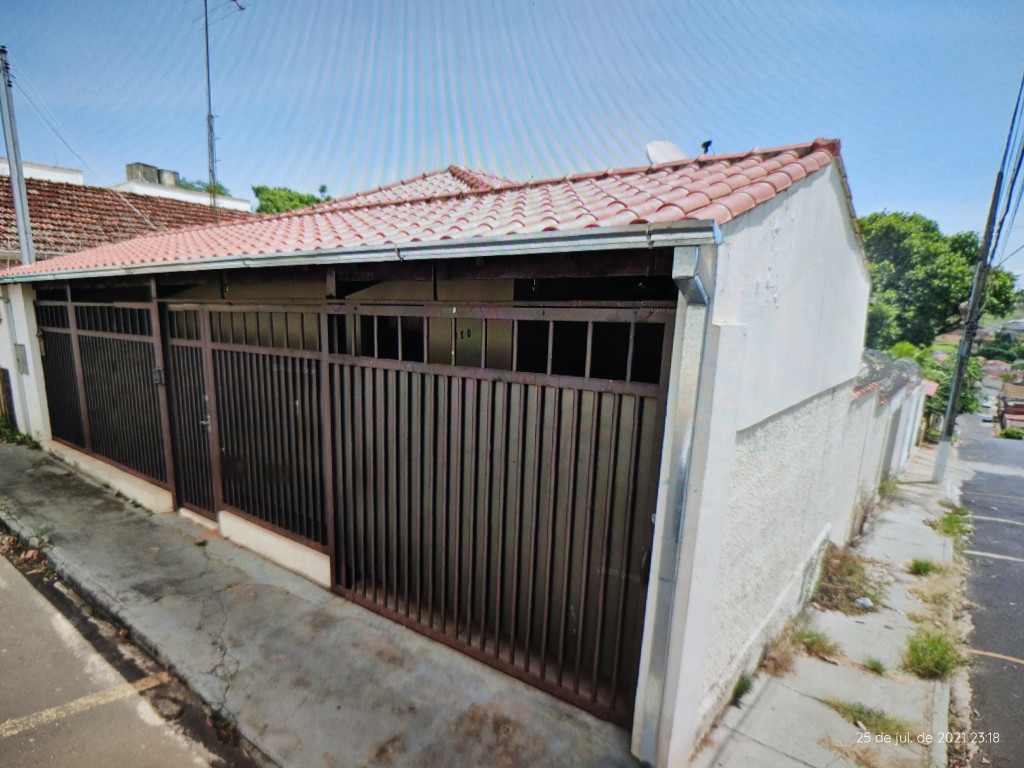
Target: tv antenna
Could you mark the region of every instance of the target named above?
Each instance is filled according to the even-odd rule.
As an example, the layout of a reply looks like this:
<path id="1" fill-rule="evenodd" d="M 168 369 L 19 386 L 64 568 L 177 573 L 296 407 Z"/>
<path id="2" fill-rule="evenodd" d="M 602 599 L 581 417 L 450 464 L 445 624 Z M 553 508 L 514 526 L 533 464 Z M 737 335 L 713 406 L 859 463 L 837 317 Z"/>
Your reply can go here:
<path id="1" fill-rule="evenodd" d="M 203 8 L 206 70 L 207 115 L 208 164 L 210 204 L 212 209 L 214 222 L 218 222 L 218 214 L 216 202 L 217 191 L 214 117 L 212 113 L 212 101 L 210 63 L 209 25 L 208 0 L 203 0 Z M 241 12 L 246 8 L 237 0 L 230 0 Z"/>

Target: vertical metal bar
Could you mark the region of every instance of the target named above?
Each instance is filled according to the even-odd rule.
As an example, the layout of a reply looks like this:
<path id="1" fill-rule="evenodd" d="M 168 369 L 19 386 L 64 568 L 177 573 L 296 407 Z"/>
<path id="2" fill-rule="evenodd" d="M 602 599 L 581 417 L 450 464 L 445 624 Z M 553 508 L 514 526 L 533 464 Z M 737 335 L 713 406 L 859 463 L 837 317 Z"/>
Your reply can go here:
<path id="1" fill-rule="evenodd" d="M 519 323 L 518 319 L 513 319 L 513 329 L 512 352 L 512 361 L 511 370 L 514 372 L 518 370 L 518 343 Z"/>
<path id="2" fill-rule="evenodd" d="M 510 604 L 510 629 L 509 662 L 515 664 L 519 606 L 519 572 L 521 545 L 521 535 L 523 512 L 522 506 L 523 494 L 523 469 L 525 446 L 523 431 L 526 420 L 526 385 L 512 385 L 511 402 L 517 404 L 518 417 L 515 422 L 516 428 L 509 433 L 516 435 L 515 476 L 512 511 L 513 516 L 512 559 L 512 572 Z"/>
<path id="3" fill-rule="evenodd" d="M 635 512 L 635 500 L 634 500 L 637 458 L 636 453 L 640 423 L 640 396 L 632 396 L 633 404 L 629 445 L 626 495 L 623 512 L 622 551 L 619 568 L 621 583 L 615 622 L 613 626 L 615 637 L 609 706 L 614 710 L 616 699 L 620 666 L 625 605 L 629 582 L 628 568 L 630 548 L 632 543 L 633 523 Z"/>
<path id="4" fill-rule="evenodd" d="M 439 560 L 440 583 L 439 587 L 441 628 L 442 632 L 447 632 L 447 567 L 449 562 L 448 549 L 448 530 L 447 521 L 449 509 L 448 498 L 450 456 L 449 451 L 449 434 L 451 426 L 448 415 L 449 403 L 449 376 L 438 376 L 438 410 L 437 427 L 439 438 L 437 482 L 438 502 L 435 508 L 435 515 L 440 524 L 439 539 L 439 549 L 434 548 Z"/>
<path id="5" fill-rule="evenodd" d="M 379 359 L 379 343 L 378 320 L 378 316 L 374 314 L 373 319 L 373 356 L 375 359 Z"/>
<path id="6" fill-rule="evenodd" d="M 400 315 L 395 317 L 397 324 L 397 353 L 399 361 L 403 360 L 403 323 L 403 319 Z"/>
<path id="7" fill-rule="evenodd" d="M 541 433 L 545 415 L 543 387 L 539 385 L 530 385 L 529 390 L 534 402 L 535 426 L 533 435 L 534 443 L 532 453 L 531 481 L 532 489 L 530 524 L 529 565 L 526 575 L 529 583 L 526 599 L 526 623 L 524 661 L 525 667 L 529 672 L 531 665 L 530 648 L 531 648 L 534 613 L 534 599 L 536 588 L 537 550 L 537 537 L 540 512 L 541 464 Z"/>
<path id="8" fill-rule="evenodd" d="M 402 565 L 403 598 L 405 607 L 404 614 L 409 617 L 410 599 L 409 595 L 411 558 L 410 493 L 410 480 L 411 468 L 410 464 L 409 379 L 413 374 L 407 371 L 398 371 L 397 413 L 397 427 L 394 435 L 398 442 L 398 462 L 396 466 L 398 491 L 397 526 L 398 545 L 392 557 Z"/>
<path id="9" fill-rule="evenodd" d="M 323 501 L 323 513 L 326 518 L 328 555 L 329 555 L 332 583 L 337 584 L 338 560 L 342 553 L 339 548 L 336 527 L 336 505 L 334 489 L 340 484 L 334 457 L 335 434 L 339 434 L 337 417 L 332 415 L 332 386 L 331 367 L 328 361 L 329 347 L 328 316 L 325 310 L 321 310 L 318 316 L 320 329 L 319 338 L 319 400 L 322 462 L 320 480 L 320 490 Z"/>
<path id="10" fill-rule="evenodd" d="M 481 349 L 480 364 L 480 368 L 486 368 L 488 333 L 488 322 L 487 318 L 482 318 L 482 325 Z"/>
<path id="11" fill-rule="evenodd" d="M 614 505 L 615 469 L 618 463 L 618 446 L 620 439 L 621 395 L 614 395 L 611 425 L 611 436 L 608 478 L 605 493 L 605 517 L 601 541 L 602 545 L 601 566 L 599 570 L 600 578 L 597 607 L 598 614 L 595 626 L 595 649 L 591 683 L 591 700 L 596 702 L 598 698 L 598 683 L 601 655 L 601 648 L 604 631 L 605 599 L 606 586 L 608 581 L 608 561 L 610 545 L 609 535 Z"/>
<path id="12" fill-rule="evenodd" d="M 570 434 L 565 444 L 569 452 L 568 463 L 569 472 L 567 480 L 567 497 L 564 542 L 563 581 L 557 667 L 558 684 L 563 685 L 567 618 L 569 613 L 569 602 L 571 598 L 570 581 L 573 546 L 573 524 L 575 520 L 577 489 L 577 476 L 579 429 L 579 403 L 582 393 L 573 389 L 570 428 Z"/>
<path id="13" fill-rule="evenodd" d="M 629 337 L 627 358 L 626 373 L 625 380 L 628 382 L 632 381 L 632 372 L 635 343 L 635 336 L 636 322 L 630 322 L 629 327 Z"/>
<path id="14" fill-rule="evenodd" d="M 465 417 L 463 454 L 465 458 L 463 504 L 467 518 L 468 529 L 465 542 L 467 546 L 466 587 L 467 643 L 472 644 L 474 583 L 476 578 L 475 560 L 476 542 L 476 529 L 475 520 L 478 508 L 476 495 L 477 487 L 478 458 L 477 453 L 477 438 L 479 427 L 479 400 L 482 383 L 474 379 L 467 379 L 464 388 L 467 412 Z"/>
<path id="15" fill-rule="evenodd" d="M 462 563 L 462 506 L 463 490 L 462 485 L 465 454 L 463 427 L 466 394 L 465 390 L 468 382 L 454 375 L 451 380 L 451 401 L 452 419 L 451 458 L 449 471 L 450 489 L 449 517 L 454 511 L 454 524 L 449 538 L 454 540 L 453 607 L 455 627 L 453 636 L 459 638 L 461 595 L 460 590 Z"/>
<path id="16" fill-rule="evenodd" d="M 434 566 L 437 550 L 436 521 L 437 516 L 436 493 L 439 461 L 438 452 L 439 429 L 435 410 L 437 402 L 436 384 L 440 376 L 432 373 L 426 375 L 425 388 L 423 397 L 424 409 L 424 425 L 423 429 L 425 452 L 424 458 L 425 466 L 423 495 L 425 518 L 424 528 L 429 532 L 429 541 L 424 547 L 425 561 L 423 571 L 426 582 L 428 626 L 434 627 Z"/>
<path id="17" fill-rule="evenodd" d="M 586 356 L 585 367 L 585 378 L 591 378 L 592 362 L 593 334 L 594 322 L 588 320 L 587 325 Z"/>
<path id="18" fill-rule="evenodd" d="M 598 442 L 598 425 L 600 406 L 600 393 L 592 392 L 591 424 L 587 465 L 586 490 L 584 508 L 584 521 L 581 529 L 583 533 L 583 549 L 581 555 L 581 578 L 580 601 L 574 671 L 574 681 L 573 692 L 579 694 L 583 643 L 586 632 L 586 610 L 590 563 L 590 543 L 593 537 L 592 530 L 594 485 L 596 481 L 596 472 L 595 461 Z"/>
<path id="19" fill-rule="evenodd" d="M 409 507 L 410 513 L 409 555 L 407 565 L 407 574 L 412 570 L 415 574 L 415 579 L 412 583 L 416 591 L 416 621 L 422 621 L 422 603 L 423 525 L 423 496 L 422 492 L 423 474 L 423 409 L 422 394 L 424 373 L 410 373 L 410 414 L 410 492 Z M 407 597 L 407 616 L 411 615 L 408 605 L 412 597 Z M 409 579 L 407 575 L 407 594 L 409 589 Z"/>
<path id="20" fill-rule="evenodd" d="M 385 554 L 390 558 L 391 583 L 394 594 L 394 610 L 400 609 L 398 601 L 400 592 L 398 571 L 400 514 L 399 493 L 398 443 L 402 439 L 398 429 L 397 418 L 397 393 L 398 385 L 397 378 L 400 372 L 388 369 L 384 374 L 386 398 L 386 422 L 387 436 L 386 474 L 387 498 L 385 508 L 386 526 L 389 534 L 385 541 Z"/>
<path id="21" fill-rule="evenodd" d="M 457 334 L 457 319 L 453 316 L 450 320 L 450 365 L 456 365 L 457 358 L 456 354 Z"/>
<path id="22" fill-rule="evenodd" d="M 213 493 L 214 515 L 224 507 L 224 496 L 219 418 L 216 394 L 216 380 L 211 342 L 212 327 L 210 313 L 207 309 L 201 309 L 201 323 L 200 333 L 207 413 L 209 418 L 208 435 Z"/>
<path id="23" fill-rule="evenodd" d="M 383 528 L 383 518 L 386 512 L 386 479 L 384 463 L 387 437 L 385 433 L 384 416 L 383 377 L 385 372 L 381 369 L 371 369 L 373 386 L 373 411 L 371 419 L 376 447 L 370 454 L 376 457 L 375 495 L 373 506 L 373 544 L 372 557 L 374 580 L 374 593 L 375 601 L 380 602 L 378 598 L 378 589 L 382 589 L 384 605 L 387 600 L 387 566 L 383 544 L 386 534 L 386 529 L 378 531 L 378 527 Z M 380 561 L 379 571 L 377 567 L 378 553 Z"/>
<path id="24" fill-rule="evenodd" d="M 70 333 L 75 377 L 84 441 L 84 447 L 87 452 L 93 452 L 93 444 L 91 432 L 91 426 L 85 389 L 83 362 L 78 331 L 77 306 L 69 304 L 68 309 Z"/>
<path id="25" fill-rule="evenodd" d="M 543 616 L 541 640 L 541 678 L 546 677 L 551 593 L 552 593 L 553 559 L 555 541 L 556 507 L 558 480 L 558 466 L 562 411 L 562 388 L 550 388 L 554 402 L 552 422 L 548 431 L 552 436 L 549 449 L 550 454 L 548 508 L 548 540 L 545 565 Z"/>
<path id="26" fill-rule="evenodd" d="M 370 458 L 366 427 L 364 420 L 369 407 L 364 387 L 365 368 L 353 366 L 351 370 L 353 386 L 351 394 L 351 403 L 354 423 L 353 428 L 355 437 L 352 446 L 352 454 L 355 464 L 355 472 L 356 478 L 353 484 L 356 504 L 356 517 L 358 521 L 359 542 L 353 547 L 358 554 L 358 575 L 360 580 L 362 596 L 367 598 L 367 539 L 369 492 L 370 483 L 368 463 Z"/>
<path id="27" fill-rule="evenodd" d="M 153 384 L 157 389 L 160 425 L 163 448 L 164 478 L 168 483 L 169 489 L 176 504 L 181 505 L 175 477 L 169 406 L 166 383 L 168 379 L 164 350 L 167 339 L 160 316 L 161 309 L 156 300 L 156 288 L 155 279 L 151 279 L 151 301 L 149 310 L 151 321 L 154 359 L 157 367 L 164 373 L 160 384 Z"/>
<path id="28" fill-rule="evenodd" d="M 483 532 L 479 542 L 473 541 L 474 553 L 479 546 L 482 562 L 471 570 L 472 574 L 480 573 L 480 598 L 481 606 L 479 648 L 485 652 L 487 634 L 490 563 L 491 532 L 490 519 L 492 514 L 491 481 L 493 466 L 491 459 L 493 448 L 492 440 L 493 428 L 493 407 L 494 393 L 498 382 L 485 380 L 480 382 L 481 403 L 482 407 L 481 420 L 482 433 L 480 443 L 480 447 L 484 457 L 482 461 L 483 488 L 473 509 L 483 517 Z"/>
<path id="29" fill-rule="evenodd" d="M 553 364 L 554 328 L 554 321 L 549 321 L 548 324 L 547 354 L 546 365 L 546 373 L 551 376 Z"/>
<path id="30" fill-rule="evenodd" d="M 507 459 L 508 439 L 508 432 L 507 428 L 509 419 L 507 394 L 511 385 L 505 382 L 496 382 L 495 407 L 496 420 L 493 444 L 495 452 L 494 464 L 498 472 L 496 479 L 495 497 L 498 514 L 496 542 L 495 593 L 495 624 L 494 637 L 495 641 L 494 656 L 500 658 L 501 636 L 502 601 L 504 582 L 505 514 L 509 467 Z"/>

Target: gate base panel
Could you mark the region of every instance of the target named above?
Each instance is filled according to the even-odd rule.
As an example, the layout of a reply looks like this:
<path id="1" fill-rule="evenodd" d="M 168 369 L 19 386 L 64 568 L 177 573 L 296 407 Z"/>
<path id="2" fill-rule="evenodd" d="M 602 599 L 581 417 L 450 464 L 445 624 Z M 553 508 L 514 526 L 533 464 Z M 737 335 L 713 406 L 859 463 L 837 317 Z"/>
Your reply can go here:
<path id="1" fill-rule="evenodd" d="M 328 589 L 332 586 L 330 558 L 327 554 L 319 552 L 231 512 L 221 510 L 218 514 L 221 534 L 226 538 Z"/>
<path id="2" fill-rule="evenodd" d="M 41 443 L 42 448 L 65 463 L 78 469 L 101 484 L 106 485 L 130 500 L 154 512 L 161 513 L 173 512 L 175 508 L 171 492 L 152 483 L 136 475 L 121 469 L 104 460 L 92 456 L 58 441 L 46 440 Z"/>

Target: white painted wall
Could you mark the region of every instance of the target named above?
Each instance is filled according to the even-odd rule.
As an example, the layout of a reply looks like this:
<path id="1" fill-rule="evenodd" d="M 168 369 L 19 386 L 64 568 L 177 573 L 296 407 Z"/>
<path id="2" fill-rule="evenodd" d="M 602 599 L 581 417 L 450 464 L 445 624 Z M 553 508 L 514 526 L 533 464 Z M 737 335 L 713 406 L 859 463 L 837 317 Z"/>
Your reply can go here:
<path id="1" fill-rule="evenodd" d="M 0 366 L 10 371 L 18 429 L 40 441 L 50 439 L 51 435 L 34 308 L 35 291 L 29 284 L 8 284 L 0 287 L 0 319 Z M 14 344 L 24 345 L 28 355 L 28 373 L 20 375 L 17 369 Z"/>
<path id="2" fill-rule="evenodd" d="M 858 373 L 870 286 L 839 166 L 836 162 L 723 228 L 710 321 L 707 328 L 690 455 L 678 567 L 681 574 L 674 597 L 655 765 L 686 766 L 697 739 L 723 705 L 741 666 L 760 651 L 759 644 L 801 603 L 827 538 L 846 538 L 856 501 L 855 487 L 863 451 L 863 432 L 850 436 L 851 382 Z M 656 624 L 649 611 L 645 634 Z M 666 454 L 662 461 L 676 463 L 680 457 Z"/>

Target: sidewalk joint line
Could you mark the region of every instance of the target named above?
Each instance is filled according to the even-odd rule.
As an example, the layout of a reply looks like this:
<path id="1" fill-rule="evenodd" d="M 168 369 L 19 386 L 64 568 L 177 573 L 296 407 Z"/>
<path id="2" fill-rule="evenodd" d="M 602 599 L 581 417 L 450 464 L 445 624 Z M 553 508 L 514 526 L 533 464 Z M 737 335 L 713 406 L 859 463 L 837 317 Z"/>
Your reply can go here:
<path id="1" fill-rule="evenodd" d="M 5 722 L 0 725 L 0 740 L 12 737 L 38 727 L 62 720 L 75 714 L 103 705 L 127 698 L 133 695 L 168 683 L 171 679 L 168 673 L 162 672 L 144 678 L 133 683 L 126 682 L 98 692 L 84 696 L 70 702 Z"/>
<path id="2" fill-rule="evenodd" d="M 997 659 L 1007 661 L 1016 664 L 1024 666 L 1024 659 L 1018 658 L 997 653 L 979 650 L 970 648 L 965 648 L 966 651 L 971 654 Z"/>
<path id="3" fill-rule="evenodd" d="M 970 550 L 964 550 L 964 554 L 982 557 L 986 557 L 991 558 L 1011 561 L 1015 562 L 1024 563 L 1024 558 L 1020 558 L 1006 555 Z"/>

